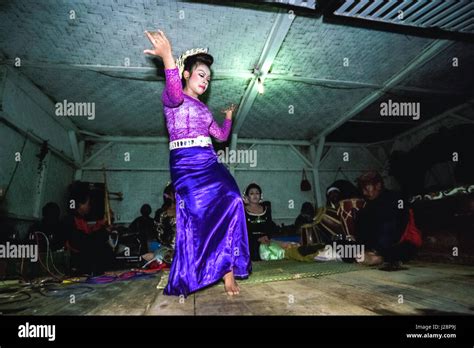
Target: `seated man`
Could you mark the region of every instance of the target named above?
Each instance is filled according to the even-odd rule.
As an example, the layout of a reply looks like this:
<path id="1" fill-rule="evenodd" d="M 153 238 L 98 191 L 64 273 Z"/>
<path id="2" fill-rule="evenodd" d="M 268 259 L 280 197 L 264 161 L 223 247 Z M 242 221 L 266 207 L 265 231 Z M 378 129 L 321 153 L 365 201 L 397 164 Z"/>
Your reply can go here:
<path id="1" fill-rule="evenodd" d="M 129 228 L 130 232 L 138 234 L 141 246 L 140 255 L 148 253 L 148 241 L 153 238 L 154 230 L 154 220 L 150 216 L 152 209 L 149 204 L 143 204 L 140 210 L 141 216 L 136 218 L 130 225 Z"/>
<path id="2" fill-rule="evenodd" d="M 407 239 L 405 234 L 409 220 L 409 213 L 405 206 L 407 202 L 401 201 L 401 196 L 394 192 L 386 189 L 381 175 L 375 171 L 371 171 L 364 174 L 357 179 L 358 184 L 367 201 L 365 207 L 360 211 L 356 221 L 356 226 L 357 240 L 365 245 L 366 253 L 366 262 L 369 264 L 379 264 L 385 261 L 388 268 L 396 269 L 401 267 L 401 261 L 405 262 L 413 258 L 416 252 L 418 243 Z"/>
<path id="3" fill-rule="evenodd" d="M 60 208 L 55 202 L 48 202 L 42 209 L 42 220 L 31 225 L 28 231 L 28 239 L 34 241 L 38 241 L 39 249 L 40 252 L 46 252 L 48 244 L 49 244 L 50 251 L 56 251 L 62 249 L 64 246 L 64 237 L 62 227 L 60 221 Z M 44 234 L 37 234 L 37 232 L 41 232 Z M 45 236 L 49 239 L 46 242 Z"/>
<path id="4" fill-rule="evenodd" d="M 108 233 L 110 228 L 107 224 L 107 218 L 98 221 L 93 225 L 89 225 L 86 220 L 86 215 L 91 211 L 90 200 L 90 193 L 87 185 L 76 181 L 71 187 L 71 192 L 69 202 L 73 202 L 72 208 L 69 215 L 64 219 L 63 224 L 66 237 L 66 247 L 72 252 L 72 263 L 79 273 L 97 275 L 103 274 L 106 269 L 112 266 L 114 254 L 108 243 Z"/>
<path id="5" fill-rule="evenodd" d="M 338 213 L 338 210 L 340 198 L 340 191 L 337 187 L 331 186 L 326 191 L 326 206 L 324 207 L 318 208 L 314 221 L 317 234 L 317 239 L 319 239 L 321 243 L 326 244 L 331 244 L 331 243 L 344 235 L 343 225 L 340 217 Z"/>
<path id="6" fill-rule="evenodd" d="M 301 208 L 301 209 L 300 213 L 296 219 L 294 224 L 294 228 L 297 230 L 303 225 L 305 224 L 312 223 L 315 215 L 315 210 L 312 203 L 310 202 L 304 202 Z"/>

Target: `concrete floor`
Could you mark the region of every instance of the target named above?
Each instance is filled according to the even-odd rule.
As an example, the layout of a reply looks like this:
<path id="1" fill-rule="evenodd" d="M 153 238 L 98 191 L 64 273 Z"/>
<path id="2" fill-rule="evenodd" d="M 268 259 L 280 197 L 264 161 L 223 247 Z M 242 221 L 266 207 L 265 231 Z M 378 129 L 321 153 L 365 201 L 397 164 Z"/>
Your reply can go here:
<path id="1" fill-rule="evenodd" d="M 258 284 L 247 284 L 242 287 L 240 295 L 232 298 L 227 296 L 221 284 L 206 289 L 190 296 L 186 299 L 182 298 L 165 296 L 156 288 L 159 278 L 119 282 L 102 285 L 92 285 L 95 291 L 84 294 L 77 293 L 75 303 L 71 304 L 63 298 L 34 295 L 31 300 L 22 304 L 26 308 L 9 312 L 16 315 L 375 315 L 474 314 L 474 267 L 443 264 L 431 264 L 418 262 L 410 265 L 408 270 L 393 272 L 386 272 L 372 268 L 320 277 Z"/>
<path id="2" fill-rule="evenodd" d="M 343 273 L 316 278 L 309 278 L 260 284 L 249 284 L 242 288 L 241 296 L 231 298 L 224 294 L 223 286 L 216 286 L 191 296 L 185 301 L 159 294 L 153 304 L 144 314 L 161 315 L 174 315 L 178 314 L 195 315 L 377 315 L 416 314 L 457 313 L 474 314 L 474 290 L 472 286 L 474 267 L 418 264 L 405 271 L 391 272 L 384 272 L 373 268 L 355 272 Z"/>

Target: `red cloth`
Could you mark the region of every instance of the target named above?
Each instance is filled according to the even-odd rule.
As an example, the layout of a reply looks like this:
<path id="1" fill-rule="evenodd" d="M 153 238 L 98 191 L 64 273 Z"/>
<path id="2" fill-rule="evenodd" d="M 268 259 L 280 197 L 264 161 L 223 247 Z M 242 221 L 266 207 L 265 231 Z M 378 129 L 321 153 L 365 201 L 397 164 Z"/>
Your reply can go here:
<path id="1" fill-rule="evenodd" d="M 419 230 L 415 224 L 414 218 L 414 214 L 412 209 L 409 209 L 409 220 L 404 232 L 400 240 L 400 243 L 406 241 L 416 246 L 417 247 L 421 247 L 422 243 L 421 231 Z"/>
<path id="2" fill-rule="evenodd" d="M 91 225 L 87 224 L 87 221 L 83 218 L 75 216 L 74 219 L 76 229 L 87 234 L 91 234 L 91 233 L 101 229 L 105 224 L 102 220 L 96 221 L 95 225 Z"/>
<path id="3" fill-rule="evenodd" d="M 147 266 L 148 271 L 149 270 L 156 270 L 169 269 L 169 265 L 165 263 L 164 262 L 160 264 L 156 260 L 152 262 Z"/>

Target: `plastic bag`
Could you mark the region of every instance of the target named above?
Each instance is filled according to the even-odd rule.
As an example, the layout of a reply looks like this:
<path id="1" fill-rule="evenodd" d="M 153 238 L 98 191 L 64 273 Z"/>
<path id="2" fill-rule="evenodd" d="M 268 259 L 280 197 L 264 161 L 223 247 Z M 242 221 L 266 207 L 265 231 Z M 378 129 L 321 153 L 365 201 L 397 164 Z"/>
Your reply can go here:
<path id="1" fill-rule="evenodd" d="M 409 209 L 409 220 L 404 232 L 401 238 L 400 243 L 405 241 L 410 243 L 414 245 L 419 248 L 422 244 L 422 240 L 421 231 L 419 230 L 415 224 L 414 214 L 413 209 Z"/>
<path id="2" fill-rule="evenodd" d="M 274 242 L 270 242 L 270 244 L 260 244 L 259 249 L 260 258 L 263 260 L 267 261 L 272 260 L 280 260 L 284 258 L 285 254 L 285 249 L 284 249 L 278 244 Z"/>

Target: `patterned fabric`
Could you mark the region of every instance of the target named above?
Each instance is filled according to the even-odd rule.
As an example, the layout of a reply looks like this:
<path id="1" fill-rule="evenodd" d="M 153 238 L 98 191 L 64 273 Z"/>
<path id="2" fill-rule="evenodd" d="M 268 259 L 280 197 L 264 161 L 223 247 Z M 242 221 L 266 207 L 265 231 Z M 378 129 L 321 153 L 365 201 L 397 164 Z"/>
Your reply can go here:
<path id="1" fill-rule="evenodd" d="M 316 217 L 314 226 L 317 232 L 319 238 L 321 242 L 325 244 L 329 244 L 340 235 L 344 234 L 343 226 L 341 218 L 336 209 L 329 206 L 318 209 Z"/>
<path id="2" fill-rule="evenodd" d="M 358 213 L 361 208 L 362 210 L 366 203 L 364 199 L 352 198 L 353 199 L 340 200 L 339 205 L 337 212 L 341 219 L 345 235 L 355 237 L 356 233 L 355 226 L 355 222 Z"/>
<path id="3" fill-rule="evenodd" d="M 429 194 L 421 195 L 417 195 L 410 198 L 409 202 L 412 203 L 416 201 L 429 200 L 436 200 L 457 195 L 474 193 L 474 185 L 465 185 L 448 190 L 435 192 Z"/>

